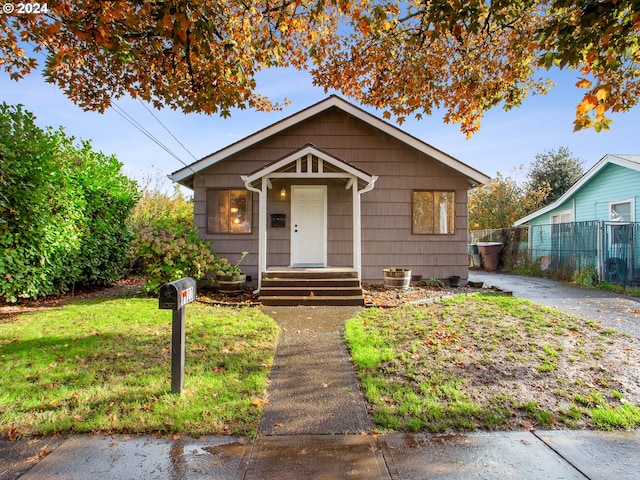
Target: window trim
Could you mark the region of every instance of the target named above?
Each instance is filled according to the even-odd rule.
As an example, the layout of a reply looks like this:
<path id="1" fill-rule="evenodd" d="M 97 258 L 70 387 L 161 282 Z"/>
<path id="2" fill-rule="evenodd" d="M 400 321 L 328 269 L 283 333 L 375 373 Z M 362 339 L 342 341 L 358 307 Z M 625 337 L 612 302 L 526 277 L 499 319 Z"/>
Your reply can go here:
<path id="1" fill-rule="evenodd" d="M 624 231 L 619 227 L 631 228 L 628 226 L 635 222 L 635 198 L 632 197 L 627 199 L 618 201 L 613 201 L 609 202 L 609 240 L 610 246 L 627 245 L 631 239 L 629 231 L 626 230 L 627 238 L 622 238 L 621 241 L 617 241 L 619 237 L 617 233 L 619 231 Z M 630 208 L 629 216 L 630 220 L 616 220 L 612 219 L 612 208 L 616 205 L 621 205 L 623 204 L 629 204 Z"/>
<path id="2" fill-rule="evenodd" d="M 253 235 L 253 192 L 245 188 L 237 187 L 210 187 L 206 189 L 205 196 L 205 207 L 206 212 L 205 223 L 205 230 L 207 235 Z M 242 191 L 247 193 L 247 206 L 251 209 L 247 216 L 249 220 L 249 231 L 245 232 L 235 232 L 230 230 L 224 231 L 214 231 L 210 230 L 209 225 L 210 210 L 209 193 L 212 191 L 227 191 L 229 196 L 229 205 L 230 203 L 230 196 L 232 191 Z"/>
<path id="3" fill-rule="evenodd" d="M 635 222 L 635 197 L 630 198 L 618 201 L 609 201 L 609 220 L 610 222 L 622 224 L 631 222 Z M 613 220 L 611 217 L 612 212 L 612 208 L 616 205 L 620 205 L 624 204 L 630 204 L 630 220 Z"/>
<path id="4" fill-rule="evenodd" d="M 573 214 L 573 210 L 571 209 L 566 209 L 568 210 L 558 211 L 556 212 L 551 214 L 551 224 L 567 223 L 571 223 L 574 222 Z M 569 221 L 567 222 L 558 221 L 554 221 L 554 217 L 561 217 L 567 214 L 569 214 Z"/>
<path id="5" fill-rule="evenodd" d="M 444 236 L 456 236 L 456 216 L 455 212 L 456 198 L 456 190 L 432 189 L 413 189 L 411 192 L 411 231 L 412 235 L 421 235 Z M 416 232 L 414 219 L 415 209 L 415 193 L 422 193 L 420 192 L 439 193 L 449 193 L 453 195 L 452 199 L 453 203 L 452 232 L 441 233 L 435 232 L 430 233 Z M 435 207 L 435 200 L 434 202 L 434 209 Z"/>

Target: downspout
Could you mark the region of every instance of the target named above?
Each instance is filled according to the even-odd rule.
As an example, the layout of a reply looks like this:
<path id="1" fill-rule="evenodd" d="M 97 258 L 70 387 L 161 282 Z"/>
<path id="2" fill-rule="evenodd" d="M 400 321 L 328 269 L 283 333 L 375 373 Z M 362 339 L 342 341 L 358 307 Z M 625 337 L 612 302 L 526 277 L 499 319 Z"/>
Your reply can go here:
<path id="1" fill-rule="evenodd" d="M 373 190 L 378 177 L 373 175 L 367 185 L 361 190 L 357 190 L 357 179 L 354 179 L 353 186 L 352 185 L 353 190 L 356 194 L 354 200 L 354 243 L 353 247 L 355 252 L 356 252 L 354 260 L 357 264 L 353 266 L 357 272 L 359 281 L 362 281 L 362 271 L 361 259 L 362 255 L 361 246 L 361 207 L 360 209 L 361 201 L 361 195 L 370 191 Z"/>
<path id="2" fill-rule="evenodd" d="M 263 219 L 262 211 L 264 200 L 262 197 L 262 190 L 256 188 L 251 185 L 247 176 L 240 176 L 247 190 L 258 193 L 259 197 L 259 238 L 258 265 L 258 288 L 254 292 L 254 294 L 258 294 L 261 287 L 262 274 L 263 256 L 267 254 L 263 250 L 263 246 L 266 234 L 266 225 L 262 225 L 266 220 L 266 214 Z M 266 209 L 266 203 L 264 207 Z"/>

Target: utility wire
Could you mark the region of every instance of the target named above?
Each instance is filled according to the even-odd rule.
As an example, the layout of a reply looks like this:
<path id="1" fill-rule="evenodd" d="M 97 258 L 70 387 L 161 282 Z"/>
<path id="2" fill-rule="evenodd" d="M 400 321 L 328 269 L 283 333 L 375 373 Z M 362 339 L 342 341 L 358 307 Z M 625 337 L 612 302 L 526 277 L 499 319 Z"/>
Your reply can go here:
<path id="1" fill-rule="evenodd" d="M 169 134 L 195 161 L 199 160 L 195 156 L 165 125 L 142 100 L 138 98 L 138 100 L 142 105 L 151 115 Z"/>
<path id="2" fill-rule="evenodd" d="M 146 136 L 169 154 L 176 159 L 181 163 L 186 166 L 188 165 L 176 154 L 172 151 L 152 134 L 147 130 L 138 122 L 121 107 L 116 103 L 112 101 L 112 106 L 116 112 L 123 118 L 140 131 Z"/>
<path id="3" fill-rule="evenodd" d="M 195 176 L 201 176 L 192 167 L 185 162 L 176 154 L 165 145 L 156 137 L 130 115 L 114 101 L 112 101 L 112 106 L 115 112 L 119 114 L 124 119 L 136 128 L 146 136 L 192 172 Z M 192 157 L 197 160 L 194 155 L 163 125 L 163 126 L 169 133 Z M 162 124 L 156 117 L 152 114 L 157 121 Z"/>

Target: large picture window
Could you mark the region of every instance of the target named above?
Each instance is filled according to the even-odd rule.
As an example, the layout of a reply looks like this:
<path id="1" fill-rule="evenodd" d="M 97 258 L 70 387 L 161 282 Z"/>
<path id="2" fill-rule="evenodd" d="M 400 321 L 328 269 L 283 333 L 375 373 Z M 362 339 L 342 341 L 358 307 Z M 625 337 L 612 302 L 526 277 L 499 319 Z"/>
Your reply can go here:
<path id="1" fill-rule="evenodd" d="M 412 234 L 428 234 L 451 235 L 455 234 L 455 192 L 451 191 L 412 191 Z"/>
<path id="2" fill-rule="evenodd" d="M 207 192 L 207 233 L 248 234 L 252 232 L 252 197 L 251 192 L 243 189 L 209 189 Z"/>

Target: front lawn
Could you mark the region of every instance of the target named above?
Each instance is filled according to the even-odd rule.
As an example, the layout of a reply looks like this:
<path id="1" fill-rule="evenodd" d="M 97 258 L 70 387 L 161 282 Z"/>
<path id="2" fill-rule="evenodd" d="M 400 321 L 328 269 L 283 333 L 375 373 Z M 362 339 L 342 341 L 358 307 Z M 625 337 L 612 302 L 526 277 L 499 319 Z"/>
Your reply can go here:
<path id="1" fill-rule="evenodd" d="M 410 306 L 394 309 L 369 309 L 347 323 L 345 333 L 366 399 L 370 404 L 376 424 L 383 430 L 401 430 L 442 432 L 480 429 L 585 428 L 614 429 L 640 427 L 640 362 L 638 358 L 640 342 L 569 315 L 516 298 L 488 295 L 457 297 L 426 306 Z"/>
<path id="2" fill-rule="evenodd" d="M 158 309 L 158 299 L 135 297 L 74 302 L 63 307 L 14 316 L 0 322 L 0 433 L 12 436 L 23 434 L 48 434 L 56 432 L 123 432 L 256 435 L 278 333 L 276 322 L 255 308 L 221 308 L 195 303 L 187 306 L 185 388 L 182 395 L 171 394 L 171 311 Z"/>

